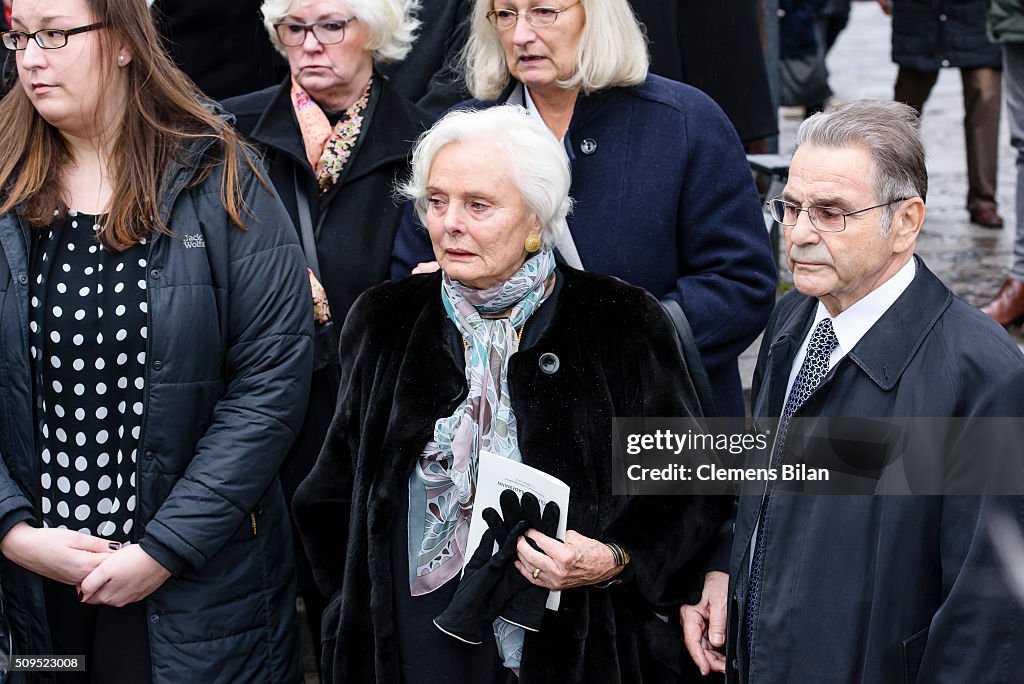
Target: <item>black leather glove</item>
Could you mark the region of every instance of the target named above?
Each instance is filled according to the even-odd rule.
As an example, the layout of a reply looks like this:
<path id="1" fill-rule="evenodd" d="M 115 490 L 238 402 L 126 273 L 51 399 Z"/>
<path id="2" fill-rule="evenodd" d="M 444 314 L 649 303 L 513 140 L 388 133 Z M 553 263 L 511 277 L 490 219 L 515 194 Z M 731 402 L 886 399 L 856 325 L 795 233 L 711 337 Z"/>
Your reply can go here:
<path id="1" fill-rule="evenodd" d="M 512 564 L 505 570 L 515 575 L 516 582 L 522 589 L 509 600 L 500 614 L 501 619 L 530 631 L 539 631 L 543 620 L 549 590 L 532 584 Z M 552 538 L 557 534 L 560 512 L 558 505 L 553 501 L 547 502 L 542 515 L 538 500 L 532 493 L 526 492 L 514 507 L 509 501 L 508 514 L 519 513 L 528 526 Z M 515 494 L 509 490 L 505 490 L 500 499 L 503 511 L 506 512 L 506 494 L 511 494 L 515 500 Z M 536 550 L 540 551 L 539 547 L 527 536 L 527 542 Z"/>
<path id="2" fill-rule="evenodd" d="M 443 632 L 468 644 L 482 644 L 486 635 L 491 634 L 491 626 L 508 600 L 523 589 L 506 570 L 510 567 L 517 576 L 513 563 L 517 555 L 516 546 L 519 538 L 529 527 L 525 520 L 512 521 L 508 527 L 495 510 L 488 507 L 483 514 L 490 528 L 482 535 L 480 544 L 466 566 L 463 576 L 449 605 L 433 622 Z M 496 542 L 500 548 L 492 555 L 493 546 Z"/>

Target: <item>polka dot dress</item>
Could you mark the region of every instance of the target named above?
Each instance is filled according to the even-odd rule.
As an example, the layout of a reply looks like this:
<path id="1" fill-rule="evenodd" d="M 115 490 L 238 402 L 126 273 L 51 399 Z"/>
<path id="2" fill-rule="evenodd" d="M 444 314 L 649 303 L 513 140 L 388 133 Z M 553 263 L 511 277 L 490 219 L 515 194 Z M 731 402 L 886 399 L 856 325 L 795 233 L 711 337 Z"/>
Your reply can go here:
<path id="1" fill-rule="evenodd" d="M 95 217 L 71 211 L 67 217 L 55 219 L 50 229 L 34 232 L 30 305 L 30 352 L 33 370 L 42 492 L 41 504 L 44 526 L 66 528 L 118 541 L 129 541 L 137 505 L 136 461 L 143 416 L 147 314 L 145 269 L 147 252 L 144 242 L 120 253 L 102 248 L 95 235 L 100 227 Z"/>

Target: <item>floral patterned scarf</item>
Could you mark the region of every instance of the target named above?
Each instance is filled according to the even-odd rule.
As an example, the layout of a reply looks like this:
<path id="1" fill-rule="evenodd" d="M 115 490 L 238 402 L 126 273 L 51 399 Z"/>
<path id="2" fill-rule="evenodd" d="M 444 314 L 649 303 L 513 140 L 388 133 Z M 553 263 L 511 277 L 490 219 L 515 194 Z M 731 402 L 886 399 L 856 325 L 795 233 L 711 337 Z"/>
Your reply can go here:
<path id="1" fill-rule="evenodd" d="M 550 295 L 554 280 L 554 258 L 551 250 L 545 249 L 527 261 L 509 280 L 486 290 L 477 290 L 467 287 L 445 275 L 442 280 L 442 300 L 447 313 L 466 341 L 466 377 L 469 393 L 452 415 L 436 420 L 433 438 L 426 446 L 410 479 L 409 537 L 410 553 L 410 586 L 413 597 L 429 593 L 459 574 L 464 564 L 469 524 L 475 493 L 478 454 L 481 449 L 521 462 L 517 439 L 516 418 L 511 409 L 507 383 L 508 360 L 519 348 L 519 331 L 527 319 Z M 483 318 L 481 314 L 494 315 L 510 310 L 510 316 L 503 318 Z"/>
<path id="2" fill-rule="evenodd" d="M 408 532 L 411 595 L 417 596 L 432 592 L 460 573 L 465 561 L 470 519 L 475 496 L 478 456 L 482 449 L 521 463 L 515 415 L 511 408 L 507 380 L 508 360 L 519 348 L 522 325 L 553 291 L 555 262 L 552 250 L 544 249 L 526 262 L 510 279 L 486 290 L 475 290 L 443 275 L 441 296 L 446 312 L 465 338 L 468 395 L 451 416 L 436 420 L 433 437 L 424 449 L 409 481 L 409 509 Z M 496 621 L 499 650 L 507 667 L 518 668 L 523 638 L 522 630 Z M 482 317 L 511 310 L 507 318 L 486 318 Z"/>
<path id="3" fill-rule="evenodd" d="M 336 125 L 332 127 L 326 115 L 316 102 L 293 80 L 291 88 L 291 99 L 303 140 L 307 158 L 316 176 L 321 194 L 327 191 L 339 178 L 357 142 L 364 120 L 363 113 L 367 106 L 373 82 L 372 77 L 361 96 L 344 113 Z"/>

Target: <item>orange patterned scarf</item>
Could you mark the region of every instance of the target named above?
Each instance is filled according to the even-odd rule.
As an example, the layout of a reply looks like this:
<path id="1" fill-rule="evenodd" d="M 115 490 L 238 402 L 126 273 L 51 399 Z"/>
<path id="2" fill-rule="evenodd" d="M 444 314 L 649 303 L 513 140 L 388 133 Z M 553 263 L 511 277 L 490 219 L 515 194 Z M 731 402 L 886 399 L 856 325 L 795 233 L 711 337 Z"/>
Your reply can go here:
<path id="1" fill-rule="evenodd" d="M 362 96 L 346 110 L 336 125 L 332 127 L 326 115 L 318 104 L 293 80 L 291 90 L 291 98 L 303 140 L 307 158 L 316 176 L 321 194 L 327 191 L 339 178 L 358 140 L 364 119 L 363 113 L 367 106 L 372 85 L 371 77 Z"/>

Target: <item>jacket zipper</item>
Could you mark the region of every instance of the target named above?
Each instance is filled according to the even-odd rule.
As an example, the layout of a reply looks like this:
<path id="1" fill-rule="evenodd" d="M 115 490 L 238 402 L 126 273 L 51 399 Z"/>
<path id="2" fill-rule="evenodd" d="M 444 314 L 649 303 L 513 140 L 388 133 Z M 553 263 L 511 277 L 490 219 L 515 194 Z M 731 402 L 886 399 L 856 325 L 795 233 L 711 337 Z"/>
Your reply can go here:
<path id="1" fill-rule="evenodd" d="M 146 311 L 147 329 L 144 374 L 143 417 L 138 444 L 136 448 L 135 483 L 136 506 L 133 522 L 133 541 L 138 542 L 141 537 L 140 519 L 142 506 L 141 491 L 140 457 L 145 458 L 148 450 L 144 448 L 148 423 L 150 390 L 151 346 L 154 339 L 152 321 L 151 283 L 148 275 L 153 270 L 152 259 L 156 244 L 162 235 L 158 232 L 152 231 L 147 238 L 147 271 L 143 274 L 147 283 L 146 292 L 147 313 Z M 167 215 L 160 217 L 167 223 L 174 205 L 191 178 L 180 171 L 167 195 L 167 199 L 161 206 L 160 212 Z M 199 152 L 205 152 L 207 145 Z"/>

